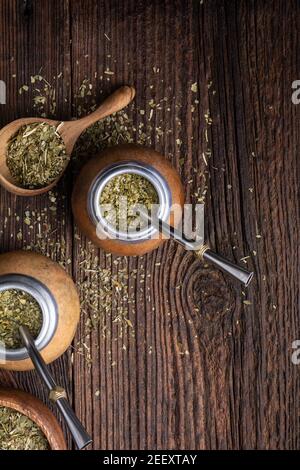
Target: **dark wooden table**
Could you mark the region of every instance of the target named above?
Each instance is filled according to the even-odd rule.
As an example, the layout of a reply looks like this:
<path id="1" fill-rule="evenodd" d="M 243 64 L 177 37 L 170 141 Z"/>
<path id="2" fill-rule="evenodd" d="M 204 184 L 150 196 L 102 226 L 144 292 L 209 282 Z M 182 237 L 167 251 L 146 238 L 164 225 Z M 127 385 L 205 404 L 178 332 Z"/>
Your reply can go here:
<path id="1" fill-rule="evenodd" d="M 7 105 L 1 105 L 1 126 L 18 117 L 45 114 L 63 119 L 79 116 L 121 84 L 133 84 L 137 91 L 135 105 L 128 108 L 126 121 L 131 139 L 151 145 L 168 157 L 180 172 L 185 185 L 187 202 L 206 201 L 206 233 L 212 247 L 228 257 L 255 270 L 255 279 L 247 291 L 218 272 L 195 261 L 193 256 L 169 241 L 161 249 L 139 259 L 117 259 L 92 247 L 74 226 L 70 205 L 70 197 L 77 166 L 73 166 L 53 193 L 36 199 L 19 199 L 0 189 L 0 252 L 16 249 L 35 249 L 60 262 L 73 277 L 79 287 L 82 303 L 82 318 L 73 347 L 50 367 L 58 380 L 67 387 L 77 413 L 93 435 L 95 449 L 300 449 L 299 403 L 300 389 L 300 367 L 291 362 L 292 342 L 300 338 L 299 286 L 300 278 L 299 193 L 300 107 L 291 102 L 292 82 L 300 78 L 300 2 L 287 0 L 202 1 L 80 0 L 0 0 L 0 78 L 7 84 Z M 47 400 L 35 373 L 1 374 L 1 382 L 13 384 Z M 51 84 L 41 109 L 36 109 L 39 83 L 31 83 L 30 77 L 39 73 Z M 100 311 L 97 325 L 89 332 L 89 316 Z M 87 140 L 87 149 L 78 153 L 86 159 L 94 150 Z"/>

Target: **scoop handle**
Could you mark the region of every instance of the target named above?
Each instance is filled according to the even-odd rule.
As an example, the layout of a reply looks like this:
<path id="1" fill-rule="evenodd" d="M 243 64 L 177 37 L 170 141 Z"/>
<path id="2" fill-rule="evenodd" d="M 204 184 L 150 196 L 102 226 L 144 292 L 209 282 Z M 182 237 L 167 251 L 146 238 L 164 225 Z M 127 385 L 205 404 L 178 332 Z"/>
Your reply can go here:
<path id="1" fill-rule="evenodd" d="M 96 122 L 108 116 L 121 110 L 129 104 L 135 98 L 135 89 L 130 86 L 122 86 L 104 100 L 100 106 L 93 112 L 87 116 L 74 121 L 67 121 L 60 124 L 57 129 L 63 138 L 67 149 L 68 153 L 71 154 L 76 141 L 83 131 Z"/>
<path id="2" fill-rule="evenodd" d="M 134 99 L 135 95 L 135 89 L 130 86 L 123 86 L 119 88 L 102 102 L 102 104 L 93 112 L 87 116 L 76 121 L 74 121 L 84 129 L 88 127 L 98 121 L 108 116 L 121 110 L 125 107 Z"/>
<path id="3" fill-rule="evenodd" d="M 50 393 L 50 398 L 54 401 L 61 413 L 68 427 L 74 441 L 78 449 L 82 449 L 92 442 L 92 440 L 75 414 L 66 398 L 66 393 L 63 388 L 58 387 L 41 355 L 36 347 L 33 339 L 27 327 L 21 326 L 19 329 L 22 340 L 34 365 L 36 370 L 43 382 L 44 382 Z"/>

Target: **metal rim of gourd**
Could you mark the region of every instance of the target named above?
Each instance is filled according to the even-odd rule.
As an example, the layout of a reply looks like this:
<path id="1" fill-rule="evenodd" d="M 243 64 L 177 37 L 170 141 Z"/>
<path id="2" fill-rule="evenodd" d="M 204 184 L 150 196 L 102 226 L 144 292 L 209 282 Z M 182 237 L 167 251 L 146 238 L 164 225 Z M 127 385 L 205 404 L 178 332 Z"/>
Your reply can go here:
<path id="1" fill-rule="evenodd" d="M 31 295 L 40 306 L 43 320 L 41 330 L 35 341 L 36 346 L 40 352 L 50 343 L 56 331 L 58 323 L 58 307 L 55 298 L 47 287 L 37 279 L 29 276 L 17 274 L 0 275 L 0 291 L 11 289 L 21 290 Z M 18 361 L 28 359 L 29 357 L 26 348 L 13 349 L 9 349 L 0 344 L 0 362 Z"/>
<path id="2" fill-rule="evenodd" d="M 143 177 L 151 183 L 157 192 L 159 203 L 158 217 L 162 220 L 167 222 L 169 218 L 172 204 L 172 197 L 169 185 L 165 178 L 151 165 L 133 161 L 126 161 L 114 164 L 107 167 L 98 174 L 93 181 L 90 187 L 87 200 L 87 207 L 89 216 L 91 220 L 96 227 L 100 224 L 100 226 L 110 238 L 121 240 L 130 243 L 135 243 L 154 238 L 157 233 L 157 229 L 151 225 L 137 232 L 123 232 L 115 229 L 103 216 L 101 212 L 100 203 L 101 193 L 109 181 L 113 178 L 122 174 L 135 174 Z"/>

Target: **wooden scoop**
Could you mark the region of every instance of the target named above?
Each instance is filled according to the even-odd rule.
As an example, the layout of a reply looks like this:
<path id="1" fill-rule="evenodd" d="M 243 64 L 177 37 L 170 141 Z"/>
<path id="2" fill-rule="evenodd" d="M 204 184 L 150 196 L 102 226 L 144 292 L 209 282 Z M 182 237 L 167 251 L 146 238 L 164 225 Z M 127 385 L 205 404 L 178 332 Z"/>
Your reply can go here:
<path id="1" fill-rule="evenodd" d="M 35 196 L 47 192 L 54 187 L 62 176 L 70 160 L 72 151 L 77 140 L 84 130 L 96 122 L 126 107 L 133 99 L 135 95 L 135 88 L 128 86 L 123 86 L 117 90 L 102 103 L 97 110 L 85 117 L 74 121 L 68 121 L 64 122 L 40 118 L 24 118 L 16 120 L 4 127 L 0 132 L 0 183 L 10 192 L 22 196 Z M 11 175 L 6 163 L 7 149 L 9 141 L 18 131 L 22 126 L 37 122 L 45 122 L 58 128 L 58 132 L 62 137 L 64 141 L 69 159 L 67 160 L 66 165 L 60 176 L 49 185 L 38 189 L 27 189 L 20 186 Z"/>

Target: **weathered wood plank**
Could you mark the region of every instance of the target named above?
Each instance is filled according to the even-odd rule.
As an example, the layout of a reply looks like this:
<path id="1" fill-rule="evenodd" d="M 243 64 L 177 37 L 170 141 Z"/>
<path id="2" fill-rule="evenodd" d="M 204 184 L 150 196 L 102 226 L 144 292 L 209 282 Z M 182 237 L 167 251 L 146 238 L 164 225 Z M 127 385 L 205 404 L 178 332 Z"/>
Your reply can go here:
<path id="1" fill-rule="evenodd" d="M 217 92 L 211 101 L 213 157 L 211 163 L 211 201 L 208 206 L 209 231 L 215 238 L 217 247 L 223 252 L 238 259 L 248 255 L 247 265 L 255 267 L 256 277 L 246 296 L 239 296 L 236 288 L 236 308 L 227 317 L 227 330 L 222 331 L 220 323 L 209 347 L 210 354 L 216 358 L 220 368 L 218 373 L 206 366 L 207 380 L 213 392 L 217 384 L 218 398 L 208 393 L 206 408 L 210 408 L 209 428 L 214 427 L 215 435 L 208 432 L 207 447 L 212 448 L 299 448 L 299 423 L 295 398 L 299 393 L 297 369 L 290 361 L 292 341 L 297 338 L 299 329 L 299 160 L 297 156 L 299 137 L 299 109 L 291 103 L 291 83 L 297 76 L 297 62 L 291 58 L 298 56 L 297 25 L 299 18 L 299 4 L 295 2 L 209 2 L 204 4 L 205 18 L 212 20 L 204 23 L 208 40 L 206 45 L 211 52 L 210 71 L 214 88 Z M 248 306 L 242 303 L 246 298 L 253 303 Z M 217 353 L 216 340 L 221 347 Z"/>
<path id="2" fill-rule="evenodd" d="M 100 270 L 106 269 L 117 280 L 126 276 L 122 290 L 123 296 L 129 296 L 130 303 L 128 310 L 116 288 L 112 288 L 113 304 L 105 321 L 105 338 L 102 333 L 102 326 L 85 339 L 94 361 L 90 367 L 84 367 L 84 357 L 80 354 L 74 354 L 76 402 L 78 412 L 94 432 L 94 448 L 199 448 L 205 446 L 204 425 L 202 406 L 203 388 L 200 340 L 191 318 L 196 316 L 194 302 L 187 298 L 181 284 L 190 282 L 185 277 L 193 262 L 192 257 L 170 242 L 155 253 L 138 259 L 122 260 L 107 256 L 90 246 L 82 238 L 75 241 L 74 274 L 79 285 L 91 276 L 95 280 L 82 289 L 83 313 L 78 339 L 85 336 L 86 322 L 94 310 L 86 308 L 91 296 L 89 287 L 100 291 L 103 286 L 102 275 L 90 274 L 92 260 L 99 256 Z M 118 85 L 126 83 L 133 84 L 137 90 L 135 106 L 128 109 L 129 120 L 137 130 L 132 132 L 132 125 L 128 124 L 129 132 L 134 140 L 141 141 L 143 137 L 139 127 L 143 125 L 149 139 L 145 142 L 165 154 L 179 169 L 186 184 L 187 202 L 197 189 L 201 192 L 204 188 L 205 163 L 201 156 L 208 146 L 205 140 L 206 123 L 204 117 L 208 108 L 208 81 L 203 65 L 198 73 L 198 59 L 195 53 L 197 25 L 193 19 L 200 6 L 189 2 L 152 2 L 148 5 L 135 2 L 77 2 L 71 4 L 72 31 L 73 85 L 76 90 L 85 78 L 93 84 L 93 96 L 99 99 L 102 91 L 106 95 Z M 121 309 L 123 317 L 132 323 L 135 333 L 121 321 L 115 322 Z M 192 92 L 191 87 L 198 80 L 201 93 Z M 189 309 L 183 308 L 183 302 L 189 302 Z M 84 270 L 84 260 L 90 257 Z M 93 103 L 92 96 L 85 101 Z"/>
<path id="3" fill-rule="evenodd" d="M 158 0 L 151 2 L 91 0 L 40 1 L 25 2 L 1 0 L 0 5 L 0 78 L 8 84 L 8 105 L 1 107 L 1 125 L 19 116 L 33 114 L 33 90 L 18 96 L 18 89 L 44 66 L 43 74 L 50 82 L 62 72 L 64 79 L 54 81 L 57 97 L 56 116 L 64 118 L 82 114 L 121 84 L 130 83 L 138 89 L 135 104 L 127 110 L 128 134 L 133 140 L 151 145 L 166 155 L 180 171 L 185 185 L 187 202 L 197 202 L 206 190 L 206 233 L 211 245 L 236 262 L 245 256 L 247 265 L 256 270 L 256 277 L 247 292 L 214 270 L 201 265 L 174 243 L 166 243 L 163 248 L 142 258 L 120 259 L 106 254 L 93 247 L 72 226 L 69 201 L 71 172 L 57 189 L 57 203 L 44 196 L 36 200 L 19 200 L 0 190 L 1 221 L 0 236 L 1 251 L 34 246 L 72 269 L 82 299 L 82 317 L 73 352 L 73 369 L 68 354 L 52 366 L 53 373 L 73 392 L 76 411 L 94 436 L 94 449 L 177 449 L 300 448 L 298 411 L 299 371 L 290 361 L 292 341 L 299 338 L 299 175 L 299 107 L 291 103 L 291 86 L 299 71 L 299 1 L 241 1 L 207 0 L 203 2 Z M 51 229 L 39 240 L 37 223 L 32 230 L 22 222 L 26 210 L 40 212 Z M 19 386 L 46 398 L 32 374 L 17 374 Z M 96 141 L 76 153 L 79 160 L 88 158 L 100 144 Z M 90 332 L 89 318 L 97 323 Z M 50 103 L 44 111 L 51 114 Z M 21 228 L 23 239 L 16 237 Z M 57 213 L 49 210 L 57 204 Z M 105 127 L 108 134 L 114 125 Z M 21 215 L 19 223 L 13 214 Z M 74 162 L 73 173 L 79 168 Z"/>
<path id="4" fill-rule="evenodd" d="M 211 270 L 204 270 L 179 248 L 171 244 L 142 260 L 129 260 L 131 270 L 146 266 L 146 283 L 138 270 L 138 279 L 132 279 L 136 309 L 130 308 L 131 317 L 137 336 L 129 341 L 128 359 L 122 359 L 114 333 L 105 341 L 94 336 L 93 344 L 99 343 L 99 358 L 104 361 L 100 369 L 95 363 L 82 380 L 82 363 L 74 361 L 78 379 L 76 389 L 81 386 L 82 393 L 91 393 L 91 383 L 100 388 L 100 400 L 89 404 L 90 426 L 101 431 L 94 447 L 124 448 L 128 447 L 153 448 L 284 448 L 297 447 L 299 436 L 295 415 L 284 410 L 282 404 L 286 399 L 290 410 L 299 387 L 289 357 L 292 336 L 297 334 L 297 263 L 290 268 L 285 261 L 290 250 L 296 255 L 298 243 L 298 187 L 292 168 L 299 168 L 296 156 L 298 137 L 296 124 L 297 112 L 290 103 L 290 84 L 296 76 L 296 68 L 290 64 L 286 78 L 287 51 L 297 50 L 295 3 L 277 2 L 273 15 L 273 2 L 205 2 L 202 6 L 193 2 L 153 2 L 149 5 L 133 2 L 89 2 L 84 15 L 77 1 L 73 35 L 81 44 L 73 43 L 74 62 L 84 53 L 88 55 L 98 73 L 104 77 L 98 86 L 108 91 L 112 85 L 130 80 L 137 88 L 136 110 L 145 110 L 144 118 L 137 113 L 133 118 L 136 125 L 147 122 L 150 99 L 176 98 L 169 110 L 163 108 L 162 117 L 155 113 L 156 125 L 173 130 L 155 143 L 155 128 L 150 134 L 155 147 L 166 154 L 179 168 L 179 157 L 186 157 L 181 173 L 186 184 L 188 202 L 202 181 L 201 175 L 205 170 L 202 155 L 211 144 L 213 157 L 209 160 L 209 198 L 207 204 L 207 232 L 212 245 L 236 261 L 248 255 L 247 266 L 257 268 L 257 277 L 248 293 L 242 293 L 240 287 Z M 193 96 L 189 85 L 198 80 L 200 104 L 191 114 Z M 207 131 L 204 116 L 210 108 L 214 125 Z M 106 84 L 104 71 L 108 67 L 116 73 Z M 110 351 L 115 371 L 103 357 Z M 283 286 L 287 281 L 290 286 L 288 299 Z M 83 78 L 86 67 L 76 73 Z M 177 139 L 183 140 L 180 148 L 175 144 Z M 289 419 L 293 425 L 294 432 L 289 431 Z M 86 29 L 93 24 L 93 35 Z M 275 374 L 274 363 L 281 365 Z M 79 400 L 77 406 L 83 411 L 83 404 Z M 286 374 L 291 378 L 284 387 Z M 291 233 L 291 221 L 297 224 Z M 282 79 L 286 86 L 282 95 Z"/>
<path id="5" fill-rule="evenodd" d="M 2 126 L 19 117 L 40 115 L 41 113 L 63 119 L 71 116 L 70 99 L 70 71 L 69 1 L 23 1 L 19 0 L 7 1 L 0 1 L 0 76 L 7 86 L 7 104 L 1 106 L 0 122 Z M 17 249 L 29 249 L 36 250 L 59 262 L 71 271 L 67 260 L 71 260 L 72 248 L 70 217 L 69 185 L 67 177 L 51 195 L 47 195 L 37 198 L 17 198 L 1 189 L 0 196 L 0 240 L 1 252 Z M 57 378 L 72 394 L 71 380 L 72 376 L 69 354 L 67 354 L 52 365 L 51 369 Z M 46 393 L 35 373 L 17 374 L 18 386 L 46 400 Z M 51 86 L 51 97 L 44 90 L 46 81 L 31 83 L 31 77 L 40 73 Z M 38 95 L 46 96 L 46 101 L 41 111 L 34 108 L 34 97 Z M 32 224 L 27 225 L 24 221 L 27 211 Z M 20 94 L 19 89 L 24 85 L 28 85 L 29 89 Z M 36 92 L 37 87 L 42 91 Z"/>

